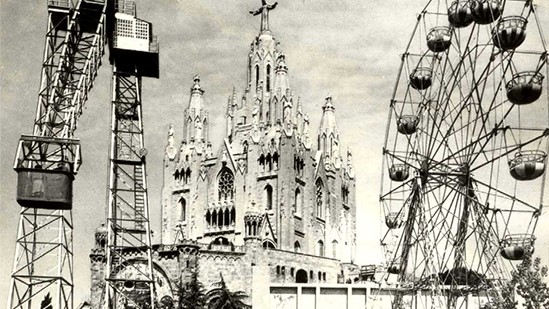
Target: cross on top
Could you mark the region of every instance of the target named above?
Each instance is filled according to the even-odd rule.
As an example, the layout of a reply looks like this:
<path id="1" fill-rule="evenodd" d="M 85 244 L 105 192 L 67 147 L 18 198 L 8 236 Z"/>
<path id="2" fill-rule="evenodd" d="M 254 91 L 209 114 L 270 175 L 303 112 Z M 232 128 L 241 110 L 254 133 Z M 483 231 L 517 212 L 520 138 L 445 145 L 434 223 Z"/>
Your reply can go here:
<path id="1" fill-rule="evenodd" d="M 267 0 L 262 0 L 262 6 L 254 11 L 250 11 L 250 13 L 254 16 L 261 14 L 261 27 L 260 31 L 262 32 L 269 31 L 268 12 L 271 10 L 275 9 L 278 3 L 278 2 L 273 3 L 275 4 L 269 4 L 265 1 Z"/>

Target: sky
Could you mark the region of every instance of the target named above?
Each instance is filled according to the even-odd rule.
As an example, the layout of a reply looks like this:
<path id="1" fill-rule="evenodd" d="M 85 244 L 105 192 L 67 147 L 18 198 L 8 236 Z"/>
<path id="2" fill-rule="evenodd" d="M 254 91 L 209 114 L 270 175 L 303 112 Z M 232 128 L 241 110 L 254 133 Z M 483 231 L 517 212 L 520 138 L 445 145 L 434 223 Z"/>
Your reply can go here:
<path id="1" fill-rule="evenodd" d="M 379 194 L 381 166 L 381 153 L 389 103 L 400 61 L 415 22 L 426 1 L 408 0 L 279 0 L 279 5 L 270 14 L 270 28 L 286 54 L 291 86 L 302 101 L 304 110 L 310 116 L 312 133 L 318 128 L 324 97 L 332 95 L 343 149 L 352 148 L 357 180 L 357 264 L 379 262 Z M 193 75 L 199 74 L 205 94 L 205 105 L 210 114 L 210 135 L 215 149 L 220 146 L 224 135 L 224 116 L 227 98 L 235 86 L 238 94 L 242 94 L 245 86 L 246 60 L 250 44 L 259 31 L 259 17 L 253 17 L 247 12 L 260 6 L 259 0 L 158 0 L 152 1 L 136 0 L 138 17 L 152 22 L 160 43 L 160 79 L 144 79 L 142 93 L 146 147 L 148 151 L 147 168 L 152 229 L 159 232 L 162 162 L 169 124 L 174 123 L 177 140 L 181 137 L 183 111 L 188 102 Z M 0 0 L 0 249 L 0 299 L 7 299 L 8 288 L 20 208 L 15 201 L 16 175 L 12 167 L 19 135 L 31 133 L 40 79 L 40 68 L 46 24 L 46 0 Z M 110 68 L 106 55 L 75 135 L 81 140 L 84 161 L 74 184 L 74 198 L 75 304 L 79 303 L 89 292 L 89 252 L 93 244 L 93 231 L 105 219 L 110 115 Z M 549 236 L 549 215 L 545 211 L 540 218 L 538 253 L 549 265 Z M 549 2 L 538 1 L 541 24 L 549 28 Z"/>

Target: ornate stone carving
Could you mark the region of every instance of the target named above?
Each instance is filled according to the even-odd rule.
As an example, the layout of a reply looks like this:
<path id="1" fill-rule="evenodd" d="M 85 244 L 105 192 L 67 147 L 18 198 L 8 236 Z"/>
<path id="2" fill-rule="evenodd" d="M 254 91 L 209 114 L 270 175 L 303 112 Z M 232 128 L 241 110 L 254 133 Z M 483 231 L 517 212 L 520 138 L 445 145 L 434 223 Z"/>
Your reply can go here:
<path id="1" fill-rule="evenodd" d="M 207 169 L 204 163 L 205 162 L 201 162 L 199 172 L 199 177 L 201 180 L 205 180 L 207 172 Z"/>

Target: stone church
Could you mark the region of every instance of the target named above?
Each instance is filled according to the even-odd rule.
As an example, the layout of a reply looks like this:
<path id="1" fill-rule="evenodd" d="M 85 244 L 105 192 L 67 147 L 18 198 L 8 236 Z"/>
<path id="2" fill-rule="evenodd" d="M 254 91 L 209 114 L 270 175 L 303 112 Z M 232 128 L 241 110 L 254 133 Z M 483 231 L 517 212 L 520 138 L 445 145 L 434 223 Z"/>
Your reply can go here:
<path id="1" fill-rule="evenodd" d="M 312 128 L 301 101 L 292 90 L 285 54 L 269 27 L 269 12 L 276 6 L 263 3 L 262 7 L 250 13 L 261 16 L 260 32 L 253 41 L 246 59 L 247 71 L 244 94 L 240 95 L 234 91 L 227 99 L 225 136 L 221 145 L 211 146 L 208 108 L 220 105 L 208 102 L 197 75 L 194 80 L 184 114 L 182 138 L 176 141 L 178 135 L 170 124 L 164 159 L 164 171 L 161 208 L 162 219 L 161 243 L 153 246 L 154 271 L 158 282 L 164 281 L 163 288 L 157 288 L 158 297 L 178 298 L 174 285 L 188 280 L 191 269 L 198 266 L 200 279 L 208 290 L 213 282 L 218 282 L 220 272 L 231 289 L 245 291 L 256 303 L 268 289 L 262 291 L 258 284 L 293 282 L 302 283 L 342 283 L 348 279 L 349 269 L 353 267 L 356 242 L 356 222 L 355 177 L 350 150 L 343 151 L 335 116 L 335 103 L 329 95 L 324 101 L 320 125 Z M 104 229 L 98 229 L 95 247 L 90 255 L 92 266 L 92 307 L 98 307 L 102 292 L 104 264 Z"/>

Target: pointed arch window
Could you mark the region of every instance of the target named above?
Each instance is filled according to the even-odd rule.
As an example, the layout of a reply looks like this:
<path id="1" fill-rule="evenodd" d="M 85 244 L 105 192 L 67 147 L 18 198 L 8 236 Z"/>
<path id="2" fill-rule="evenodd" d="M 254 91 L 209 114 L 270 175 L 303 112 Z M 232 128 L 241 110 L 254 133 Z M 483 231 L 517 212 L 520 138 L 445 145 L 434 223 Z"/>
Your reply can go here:
<path id="1" fill-rule="evenodd" d="M 211 218 L 212 216 L 209 209 L 206 213 L 206 220 L 208 228 L 212 225 Z"/>
<path id="2" fill-rule="evenodd" d="M 323 208 L 324 208 L 323 184 L 321 180 L 317 178 L 316 185 L 316 209 L 317 217 L 319 218 L 323 218 L 324 214 Z"/>
<path id="3" fill-rule="evenodd" d="M 216 222 L 218 227 L 222 227 L 223 225 L 223 210 L 219 210 L 217 213 L 217 222 Z"/>
<path id="4" fill-rule="evenodd" d="M 316 150 L 321 150 L 321 135 L 318 135 L 317 138 L 317 147 L 318 149 Z"/>
<path id="5" fill-rule="evenodd" d="M 273 121 L 271 122 L 276 123 L 278 119 L 277 120 L 278 116 L 278 101 L 275 97 L 275 100 L 273 102 L 274 107 L 273 112 Z"/>
<path id="6" fill-rule="evenodd" d="M 337 240 L 333 240 L 332 243 L 332 257 L 337 259 L 337 252 L 338 242 Z"/>
<path id="7" fill-rule="evenodd" d="M 230 215 L 230 211 L 228 208 L 224 210 L 224 217 L 223 224 L 224 226 L 228 226 L 229 225 L 231 221 Z"/>
<path id="8" fill-rule="evenodd" d="M 234 207 L 231 208 L 230 219 L 230 224 L 233 225 L 235 224 L 236 212 Z"/>
<path id="9" fill-rule="evenodd" d="M 294 244 L 294 251 L 299 253 L 300 251 L 301 253 L 301 246 L 299 242 L 300 241 L 295 241 Z"/>
<path id="10" fill-rule="evenodd" d="M 274 249 L 276 248 L 273 242 L 269 240 L 265 240 L 264 242 L 263 240 L 262 247 L 265 249 Z"/>
<path id="11" fill-rule="evenodd" d="M 267 154 L 266 161 L 267 161 L 268 169 L 269 172 L 272 171 L 272 167 L 273 167 L 271 154 L 269 154 L 271 153 Z"/>
<path id="12" fill-rule="evenodd" d="M 266 71 L 267 71 L 266 82 L 266 88 L 267 92 L 270 92 L 271 90 L 271 85 L 270 87 L 271 81 L 271 65 L 269 64 L 267 64 Z"/>
<path id="13" fill-rule="evenodd" d="M 208 141 L 209 128 L 207 119 L 204 119 L 202 126 L 202 130 L 203 130 L 202 136 L 204 141 Z"/>
<path id="14" fill-rule="evenodd" d="M 261 154 L 258 160 L 261 167 L 261 171 L 265 171 L 266 160 L 264 154 Z"/>
<path id="15" fill-rule="evenodd" d="M 185 172 L 185 175 L 184 180 L 185 184 L 188 184 L 191 180 L 191 172 L 190 168 L 187 168 Z"/>
<path id="16" fill-rule="evenodd" d="M 274 152 L 273 156 L 272 157 L 272 161 L 274 170 L 278 170 L 278 166 L 279 156 L 277 152 Z"/>
<path id="17" fill-rule="evenodd" d="M 255 80 L 256 90 L 259 86 L 259 65 L 256 65 L 255 68 Z"/>
<path id="18" fill-rule="evenodd" d="M 267 185 L 264 190 L 264 202 L 265 208 L 266 210 L 270 210 L 272 209 L 273 201 L 273 188 L 269 185 Z"/>
<path id="19" fill-rule="evenodd" d="M 220 173 L 218 179 L 218 199 L 219 201 L 228 200 L 232 200 L 234 196 L 234 176 L 232 172 L 227 168 L 224 168 Z"/>
<path id="20" fill-rule="evenodd" d="M 211 214 L 211 226 L 215 227 L 216 225 L 217 227 L 217 212 L 218 211 L 214 210 L 213 211 Z"/>
<path id="21" fill-rule="evenodd" d="M 182 197 L 179 201 L 179 203 L 181 211 L 181 221 L 184 222 L 186 221 L 187 214 L 186 209 L 186 200 L 183 198 Z"/>
<path id="22" fill-rule="evenodd" d="M 318 256 L 324 256 L 324 244 L 322 240 L 318 240 L 317 245 L 317 252 Z"/>
<path id="23" fill-rule="evenodd" d="M 295 191 L 295 196 L 294 205 L 295 215 L 297 216 L 301 216 L 302 212 L 302 198 L 301 193 L 299 188 L 298 187 Z"/>

